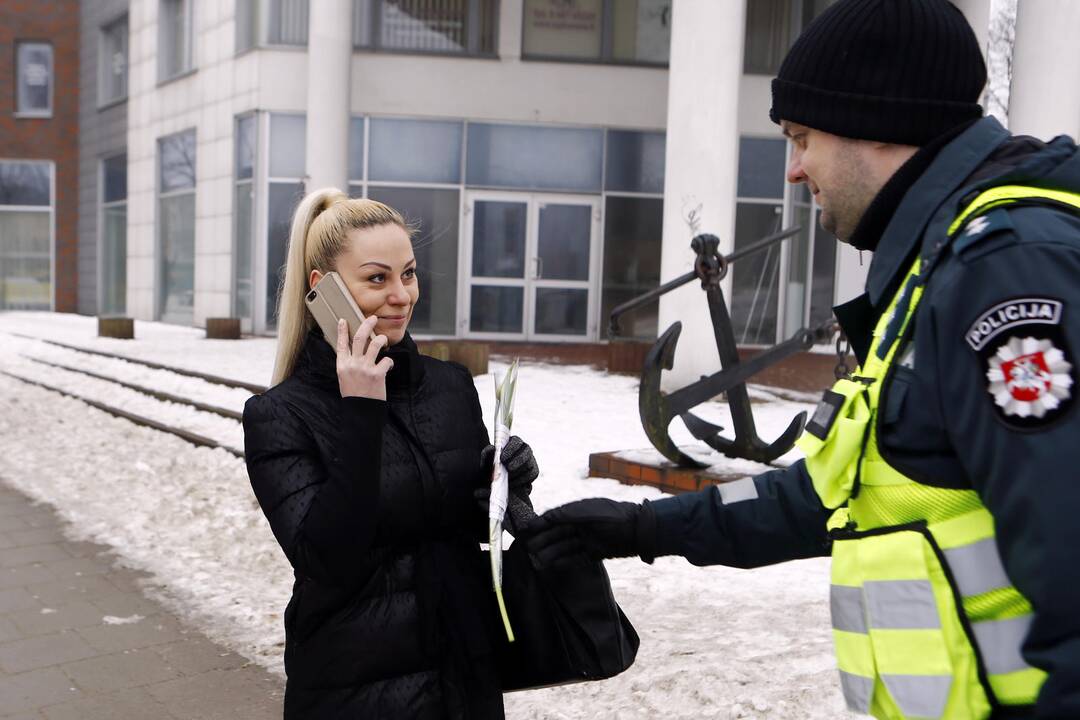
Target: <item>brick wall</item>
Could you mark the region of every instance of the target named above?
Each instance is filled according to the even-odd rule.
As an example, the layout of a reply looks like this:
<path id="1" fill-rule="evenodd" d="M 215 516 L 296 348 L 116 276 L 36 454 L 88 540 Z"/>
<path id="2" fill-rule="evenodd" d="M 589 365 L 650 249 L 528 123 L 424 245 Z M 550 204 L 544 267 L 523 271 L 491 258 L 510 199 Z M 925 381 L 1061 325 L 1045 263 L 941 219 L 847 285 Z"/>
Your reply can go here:
<path id="1" fill-rule="evenodd" d="M 56 311 L 75 312 L 77 299 L 78 124 L 79 58 L 79 4 L 77 0 L 0 0 L 0 158 L 50 160 L 55 163 L 55 280 L 53 289 Z M 22 40 L 50 42 L 53 47 L 53 117 L 44 119 L 16 118 L 15 43 Z"/>

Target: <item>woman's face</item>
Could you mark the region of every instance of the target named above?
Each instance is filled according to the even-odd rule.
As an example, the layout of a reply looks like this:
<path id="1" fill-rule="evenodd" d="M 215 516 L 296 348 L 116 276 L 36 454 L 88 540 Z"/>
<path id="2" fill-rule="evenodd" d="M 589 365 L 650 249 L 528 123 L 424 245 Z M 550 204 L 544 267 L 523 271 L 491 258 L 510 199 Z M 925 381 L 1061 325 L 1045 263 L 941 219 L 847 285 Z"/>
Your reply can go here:
<path id="1" fill-rule="evenodd" d="M 416 276 L 416 263 L 410 239 L 402 228 L 392 223 L 378 226 L 348 231 L 346 250 L 336 260 L 335 268 L 365 317 L 375 316 L 379 318 L 373 332 L 387 336 L 390 345 L 396 344 L 403 338 L 419 295 L 418 282 Z M 308 280 L 313 288 L 322 275 L 318 270 L 313 270 Z"/>

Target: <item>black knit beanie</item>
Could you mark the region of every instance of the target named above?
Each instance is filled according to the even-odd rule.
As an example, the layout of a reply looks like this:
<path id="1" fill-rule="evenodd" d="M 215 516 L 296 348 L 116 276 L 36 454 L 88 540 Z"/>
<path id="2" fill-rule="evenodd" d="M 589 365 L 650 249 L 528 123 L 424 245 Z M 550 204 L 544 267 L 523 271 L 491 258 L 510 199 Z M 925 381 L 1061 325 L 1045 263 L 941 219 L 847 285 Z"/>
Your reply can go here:
<path id="1" fill-rule="evenodd" d="M 920 146 L 953 127 L 983 115 L 977 100 L 986 81 L 986 68 L 975 35 L 960 10 L 946 0 L 839 0 L 811 23 L 793 44 L 772 84 L 773 102 L 769 117 L 778 124 L 783 119 L 844 137 Z"/>

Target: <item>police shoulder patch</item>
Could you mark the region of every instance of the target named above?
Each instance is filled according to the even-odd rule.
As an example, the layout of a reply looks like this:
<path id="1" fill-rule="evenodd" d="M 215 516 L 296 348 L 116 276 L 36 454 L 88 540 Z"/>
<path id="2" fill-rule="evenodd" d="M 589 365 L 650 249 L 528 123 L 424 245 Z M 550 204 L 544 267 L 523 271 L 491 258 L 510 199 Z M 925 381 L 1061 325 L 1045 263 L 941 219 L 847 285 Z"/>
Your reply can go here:
<path id="1" fill-rule="evenodd" d="M 969 248 L 979 243 L 985 239 L 999 232 L 1010 230 L 1014 227 L 1008 211 L 1004 208 L 998 208 L 986 213 L 976 216 L 965 224 L 953 241 L 953 250 L 958 254 L 962 254 Z"/>
<path id="2" fill-rule="evenodd" d="M 999 419 L 1013 429 L 1034 430 L 1051 423 L 1068 409 L 1074 396 L 1075 362 L 1070 355 L 1061 326 L 1064 303 L 1055 299 L 1043 297 L 1024 297 L 1004 301 L 989 308 L 979 315 L 966 332 L 965 341 L 980 357 L 984 364 L 987 391 Z"/>

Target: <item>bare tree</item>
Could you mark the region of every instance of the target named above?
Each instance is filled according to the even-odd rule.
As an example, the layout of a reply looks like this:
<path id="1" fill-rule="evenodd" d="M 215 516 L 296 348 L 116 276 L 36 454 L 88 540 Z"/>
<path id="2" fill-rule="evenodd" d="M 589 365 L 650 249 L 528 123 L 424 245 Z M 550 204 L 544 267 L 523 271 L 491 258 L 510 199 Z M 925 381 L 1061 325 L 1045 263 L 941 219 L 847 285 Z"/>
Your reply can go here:
<path id="1" fill-rule="evenodd" d="M 1008 127 L 1008 114 L 1013 62 L 1013 51 L 1015 40 L 1018 0 L 991 0 L 987 53 L 988 79 L 983 102 L 987 114 L 996 117 L 1004 126 Z"/>

